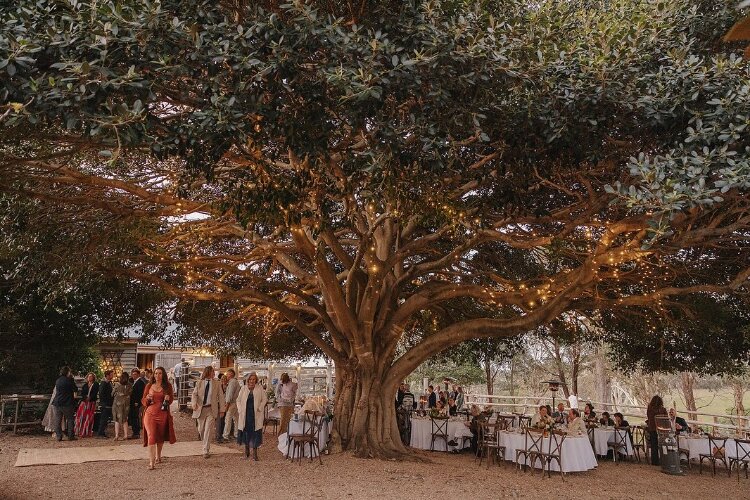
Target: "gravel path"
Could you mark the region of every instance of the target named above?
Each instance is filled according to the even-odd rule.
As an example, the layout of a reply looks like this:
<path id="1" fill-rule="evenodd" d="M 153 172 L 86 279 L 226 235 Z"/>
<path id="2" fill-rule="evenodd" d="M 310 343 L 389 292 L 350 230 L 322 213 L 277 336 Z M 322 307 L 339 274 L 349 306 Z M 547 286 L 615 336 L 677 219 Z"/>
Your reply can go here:
<path id="1" fill-rule="evenodd" d="M 19 448 L 31 447 L 103 446 L 102 440 L 90 439 L 59 443 L 45 434 L 15 436 L 6 432 L 0 435 L 0 498 L 17 499 L 56 498 L 96 499 L 185 498 L 214 500 L 244 498 L 258 499 L 349 498 L 432 498 L 468 500 L 491 498 L 608 498 L 621 500 L 650 498 L 691 499 L 750 499 L 750 480 L 742 479 L 738 485 L 736 477 L 700 475 L 694 470 L 684 477 L 665 476 L 657 468 L 645 465 L 601 463 L 597 471 L 568 475 L 564 483 L 558 476 L 542 479 L 539 474 L 520 473 L 510 465 L 480 469 L 468 454 L 425 453 L 432 463 L 408 463 L 356 459 L 346 454 L 323 456 L 323 465 L 303 460 L 302 465 L 287 463 L 276 448 L 276 437 L 270 434 L 265 434 L 259 462 L 245 461 L 238 456 L 186 457 L 170 459 L 153 471 L 147 471 L 147 452 L 144 448 L 144 460 L 125 462 L 99 462 L 80 465 L 13 467 Z M 175 417 L 178 440 L 197 440 L 194 423 L 187 415 Z"/>

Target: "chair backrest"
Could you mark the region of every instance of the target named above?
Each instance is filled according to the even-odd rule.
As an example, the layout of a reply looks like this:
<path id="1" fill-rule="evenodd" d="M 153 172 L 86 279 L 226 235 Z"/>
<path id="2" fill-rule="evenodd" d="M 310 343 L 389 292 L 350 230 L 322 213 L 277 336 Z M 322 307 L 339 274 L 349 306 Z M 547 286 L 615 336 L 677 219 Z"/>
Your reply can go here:
<path id="1" fill-rule="evenodd" d="M 736 459 L 742 462 L 750 462 L 750 439 L 735 439 Z"/>
<path id="2" fill-rule="evenodd" d="M 627 425 L 623 427 L 615 427 L 614 434 L 614 442 L 617 446 L 621 446 L 627 449 L 627 441 L 629 437 L 630 433 L 630 429 Z"/>
<path id="3" fill-rule="evenodd" d="M 641 426 L 632 427 L 632 437 L 634 445 L 638 445 L 645 446 L 645 429 Z"/>
<path id="4" fill-rule="evenodd" d="M 724 438 L 711 435 L 708 435 L 709 445 L 709 450 L 710 454 L 717 458 L 726 456 L 726 444 L 727 438 Z"/>
<path id="5" fill-rule="evenodd" d="M 303 423 L 303 434 L 314 436 L 316 435 L 316 428 L 317 430 L 316 419 L 320 414 L 314 411 L 309 410 L 305 410 L 304 414 Z"/>
<path id="6" fill-rule="evenodd" d="M 564 442 L 567 436 L 567 434 L 561 431 L 555 430 L 553 429 L 550 433 L 548 448 L 548 454 L 556 456 L 561 456 L 562 448 Z"/>
<path id="7" fill-rule="evenodd" d="M 519 425 L 522 429 L 526 429 L 530 427 L 532 418 L 527 416 L 519 416 Z"/>
<path id="8" fill-rule="evenodd" d="M 543 453 L 543 441 L 544 435 L 542 430 L 527 428 L 525 431 L 525 444 L 524 449 L 528 452 L 534 452 Z"/>
<path id="9" fill-rule="evenodd" d="M 497 424 L 494 425 L 486 421 L 480 422 L 480 442 L 485 443 L 494 443 L 497 438 Z"/>
<path id="10" fill-rule="evenodd" d="M 431 417 L 431 433 L 434 435 L 447 435 L 447 431 L 448 419 L 447 417 Z"/>
<path id="11" fill-rule="evenodd" d="M 497 425 L 497 430 L 506 430 L 511 428 L 515 420 L 515 417 L 509 416 L 498 416 Z"/>

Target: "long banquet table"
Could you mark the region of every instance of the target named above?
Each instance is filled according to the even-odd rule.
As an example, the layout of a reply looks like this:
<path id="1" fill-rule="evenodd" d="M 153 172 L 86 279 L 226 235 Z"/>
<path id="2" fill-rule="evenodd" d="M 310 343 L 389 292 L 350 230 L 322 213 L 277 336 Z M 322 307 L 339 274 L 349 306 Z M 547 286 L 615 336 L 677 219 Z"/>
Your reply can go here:
<path id="1" fill-rule="evenodd" d="M 709 439 L 706 437 L 680 436 L 679 439 L 680 447 L 689 450 L 689 458 L 692 459 L 698 460 L 700 454 L 710 454 L 712 450 L 710 448 Z M 725 457 L 730 458 L 737 458 L 737 452 L 734 439 L 728 438 L 725 444 Z M 748 445 L 744 445 L 745 449 L 750 452 Z M 740 450 L 740 455 L 743 455 L 743 450 Z"/>
<path id="2" fill-rule="evenodd" d="M 430 450 L 431 444 L 432 427 L 430 418 L 418 417 L 414 416 L 411 420 L 411 436 L 410 447 L 426 450 Z M 463 437 L 471 438 L 472 434 L 466 425 L 464 425 L 465 420 L 461 418 L 447 420 L 447 428 L 448 440 L 456 440 L 457 446 L 448 445 L 448 452 L 470 446 L 468 439 L 464 440 Z M 444 440 L 441 438 L 435 440 L 434 450 L 439 451 L 445 451 L 446 447 Z"/>
<path id="3" fill-rule="evenodd" d="M 563 472 L 580 472 L 595 469 L 598 465 L 594 453 L 587 435 L 582 435 L 578 436 L 568 435 L 563 443 L 561 453 Z M 516 450 L 523 450 L 525 446 L 525 434 L 514 431 L 498 431 L 498 441 L 500 445 L 505 447 L 505 460 L 516 462 Z M 551 470 L 555 471 L 559 471 L 559 467 L 556 461 L 551 462 Z M 544 438 L 543 443 L 544 451 L 549 445 L 549 438 Z M 536 469 L 541 467 L 541 463 L 537 460 L 533 465 Z M 532 465 L 528 460 L 526 465 Z"/>

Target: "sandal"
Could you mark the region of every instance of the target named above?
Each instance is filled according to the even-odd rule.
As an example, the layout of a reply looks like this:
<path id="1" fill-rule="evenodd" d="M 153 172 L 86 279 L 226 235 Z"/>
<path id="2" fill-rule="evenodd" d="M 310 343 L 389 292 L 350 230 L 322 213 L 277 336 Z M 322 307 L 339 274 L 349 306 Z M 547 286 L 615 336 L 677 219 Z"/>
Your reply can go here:
<path id="1" fill-rule="evenodd" d="M 154 470 L 155 468 L 154 464 L 151 462 L 150 461 L 148 468 L 150 470 Z"/>

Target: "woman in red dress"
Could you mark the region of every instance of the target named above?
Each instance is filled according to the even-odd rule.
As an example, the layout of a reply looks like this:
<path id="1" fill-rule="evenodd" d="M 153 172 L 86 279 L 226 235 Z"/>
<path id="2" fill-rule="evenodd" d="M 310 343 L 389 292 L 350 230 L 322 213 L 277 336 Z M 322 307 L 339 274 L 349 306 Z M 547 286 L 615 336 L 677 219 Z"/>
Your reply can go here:
<path id="1" fill-rule="evenodd" d="M 173 420 L 169 408 L 174 396 L 172 387 L 167 378 L 166 371 L 162 366 L 155 369 L 151 382 L 146 386 L 142 400 L 142 404 L 145 409 L 143 420 L 143 446 L 149 446 L 149 469 L 154 470 L 154 463 L 162 463 L 161 455 L 163 443 L 167 440 L 172 444 L 176 442 Z"/>

